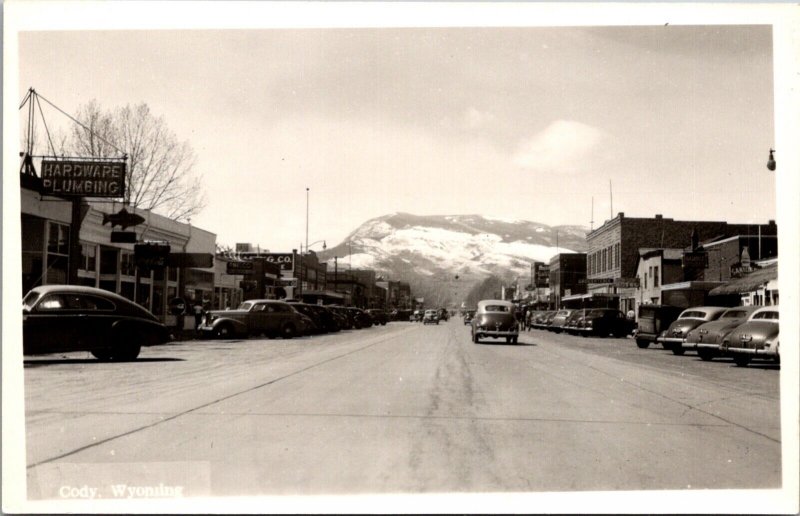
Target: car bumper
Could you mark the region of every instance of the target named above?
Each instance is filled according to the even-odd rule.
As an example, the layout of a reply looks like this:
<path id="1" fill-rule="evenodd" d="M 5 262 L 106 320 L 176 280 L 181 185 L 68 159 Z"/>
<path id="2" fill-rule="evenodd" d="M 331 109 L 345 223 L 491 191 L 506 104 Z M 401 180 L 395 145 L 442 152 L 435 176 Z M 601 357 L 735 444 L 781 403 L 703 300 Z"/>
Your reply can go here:
<path id="1" fill-rule="evenodd" d="M 677 345 L 675 344 L 683 345 L 684 341 L 684 339 L 683 338 L 675 337 L 660 337 L 656 339 L 656 341 L 663 344 L 672 345 Z"/>
<path id="2" fill-rule="evenodd" d="M 775 351 L 771 349 L 767 349 L 761 348 L 760 349 L 754 348 L 729 347 L 720 349 L 725 353 L 730 354 L 751 355 L 755 356 L 776 357 L 777 355 Z"/>
<path id="3" fill-rule="evenodd" d="M 518 330 L 494 330 L 476 329 L 475 334 L 479 336 L 494 337 L 501 337 L 518 336 Z"/>

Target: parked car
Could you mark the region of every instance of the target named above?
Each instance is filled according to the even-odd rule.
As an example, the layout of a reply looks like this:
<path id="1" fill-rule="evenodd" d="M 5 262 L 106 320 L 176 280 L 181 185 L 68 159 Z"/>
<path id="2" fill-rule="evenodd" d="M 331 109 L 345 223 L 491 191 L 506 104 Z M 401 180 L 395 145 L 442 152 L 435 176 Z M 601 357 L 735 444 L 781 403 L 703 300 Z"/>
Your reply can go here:
<path id="1" fill-rule="evenodd" d="M 422 322 L 422 321 L 424 315 L 424 311 L 422 310 L 414 310 L 410 318 L 410 321 L 415 322 Z"/>
<path id="2" fill-rule="evenodd" d="M 475 314 L 475 310 L 468 310 L 464 313 L 464 317 L 463 320 L 465 325 L 470 324 Z"/>
<path id="3" fill-rule="evenodd" d="M 331 310 L 323 306 L 314 304 L 295 302 L 291 302 L 291 306 L 304 315 L 308 316 L 314 323 L 313 333 L 323 333 L 339 331 L 340 327 L 338 319 Z"/>
<path id="4" fill-rule="evenodd" d="M 444 308 L 440 308 L 438 312 L 439 318 L 440 320 L 447 321 L 449 320 L 449 312 L 448 310 Z"/>
<path id="5" fill-rule="evenodd" d="M 546 326 L 548 318 L 555 316 L 556 311 L 546 310 L 535 312 L 532 321 L 532 327 L 538 329 L 544 329 Z"/>
<path id="6" fill-rule="evenodd" d="M 171 340 L 168 328 L 143 307 L 117 294 L 104 290 L 90 287 L 66 285 L 49 285 L 36 287 L 29 291 L 23 299 L 23 354 L 32 354 L 75 351 L 90 351 L 97 359 L 125 361 L 137 359 L 142 347 L 162 344 Z"/>
<path id="7" fill-rule="evenodd" d="M 679 316 L 682 311 L 681 308 L 669 305 L 644 304 L 639 306 L 639 313 L 635 335 L 636 343 L 638 347 L 643 349 L 648 348 L 651 343 L 655 342 L 661 333 L 669 327 Z"/>
<path id="8" fill-rule="evenodd" d="M 373 322 L 369 315 L 365 313 L 365 311 L 359 308 L 355 307 L 346 307 L 346 310 L 352 315 L 353 321 L 353 328 L 356 329 L 368 328 L 368 327 L 372 326 Z"/>
<path id="9" fill-rule="evenodd" d="M 557 310 L 553 310 L 555 311 L 550 311 L 545 317 L 541 326 L 542 329 L 548 329 L 548 328 L 552 323 L 554 319 L 558 312 Z"/>
<path id="10" fill-rule="evenodd" d="M 716 320 L 725 312 L 726 307 L 704 306 L 699 307 L 695 307 L 684 310 L 680 315 L 666 330 L 662 331 L 656 341 L 662 344 L 665 349 L 671 349 L 675 355 L 683 355 L 682 344 L 688 333 L 690 331 L 704 323 Z"/>
<path id="11" fill-rule="evenodd" d="M 563 309 L 558 311 L 557 311 L 550 324 L 547 328 L 549 330 L 557 333 L 561 333 L 565 328 L 567 319 L 577 310 L 569 309 Z"/>
<path id="12" fill-rule="evenodd" d="M 205 336 L 211 336 L 219 338 L 228 338 L 236 336 L 246 336 L 263 334 L 269 336 L 281 336 L 288 339 L 301 335 L 313 327 L 313 323 L 310 319 L 293 308 L 291 304 L 284 301 L 257 299 L 245 301 L 235 310 L 226 310 L 210 311 L 205 314 L 198 329 Z"/>
<path id="13" fill-rule="evenodd" d="M 479 300 L 475 315 L 471 323 L 471 328 L 472 342 L 479 343 L 481 338 L 485 337 L 498 338 L 505 338 L 507 343 L 511 343 L 516 344 L 518 340 L 518 325 L 514 313 L 514 304 L 508 301 L 498 300 Z"/>
<path id="14" fill-rule="evenodd" d="M 608 308 L 596 308 L 587 310 L 586 314 L 581 316 L 577 322 L 576 329 L 582 336 L 593 336 L 606 337 L 610 335 L 617 337 L 624 337 L 628 335 L 633 331 L 635 323 L 627 318 L 620 310 Z"/>
<path id="15" fill-rule="evenodd" d="M 721 353 L 732 357 L 737 366 L 743 367 L 748 365 L 753 358 L 763 358 L 780 363 L 779 342 L 779 306 L 767 306 L 755 310 L 749 317 L 746 322 L 738 326 L 725 337 L 720 348 Z"/>
<path id="16" fill-rule="evenodd" d="M 340 305 L 330 305 L 326 307 L 336 316 L 340 329 L 348 330 L 353 328 L 355 320 L 355 315 L 350 312 L 344 307 Z"/>
<path id="17" fill-rule="evenodd" d="M 563 330 L 568 333 L 573 335 L 582 333 L 578 329 L 578 324 L 581 319 L 587 314 L 590 309 L 577 309 L 572 311 L 570 315 L 566 320 L 563 326 Z"/>
<path id="18" fill-rule="evenodd" d="M 743 306 L 728 309 L 717 320 L 705 323 L 688 332 L 685 340 L 681 345 L 684 351 L 695 349 L 702 360 L 708 361 L 719 355 L 719 349 L 725 336 L 741 324 L 759 307 L 755 306 Z"/>
<path id="19" fill-rule="evenodd" d="M 388 317 L 385 311 L 378 309 L 369 309 L 365 312 L 372 318 L 374 325 L 386 325 L 388 321 Z"/>
<path id="20" fill-rule="evenodd" d="M 411 316 L 413 312 L 411 310 L 399 309 L 392 312 L 391 317 L 391 321 L 409 321 Z"/>
<path id="21" fill-rule="evenodd" d="M 439 324 L 439 311 L 437 310 L 429 309 L 424 312 L 423 320 L 423 324 Z"/>

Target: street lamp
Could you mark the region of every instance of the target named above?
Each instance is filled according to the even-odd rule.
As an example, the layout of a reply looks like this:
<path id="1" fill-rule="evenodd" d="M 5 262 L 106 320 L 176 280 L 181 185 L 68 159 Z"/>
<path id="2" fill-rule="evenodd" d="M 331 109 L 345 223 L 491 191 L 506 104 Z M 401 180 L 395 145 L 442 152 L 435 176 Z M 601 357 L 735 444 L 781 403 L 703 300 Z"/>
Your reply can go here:
<path id="1" fill-rule="evenodd" d="M 776 169 L 776 162 L 774 158 L 774 154 L 775 150 L 774 149 L 770 149 L 769 151 L 769 155 L 767 163 L 767 168 L 771 171 L 775 171 Z"/>

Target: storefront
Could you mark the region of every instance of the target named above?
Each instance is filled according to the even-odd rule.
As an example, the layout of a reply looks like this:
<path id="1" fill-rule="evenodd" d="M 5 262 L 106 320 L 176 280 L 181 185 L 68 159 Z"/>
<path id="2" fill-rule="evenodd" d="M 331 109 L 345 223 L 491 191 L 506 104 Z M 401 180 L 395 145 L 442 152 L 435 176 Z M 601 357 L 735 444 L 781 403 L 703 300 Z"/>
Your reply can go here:
<path id="1" fill-rule="evenodd" d="M 81 209 L 83 217 L 79 233 L 80 252 L 77 273 L 77 284 L 104 289 L 121 295 L 138 303 L 169 323 L 167 311 L 169 299 L 182 296 L 191 301 L 197 299 L 212 301 L 214 269 L 199 269 L 191 267 L 167 267 L 144 271 L 136 267 L 134 259 L 134 244 L 111 243 L 112 227 L 106 217 L 121 210 L 122 204 L 110 202 L 89 202 Z M 35 286 L 68 283 L 70 241 L 73 237 L 71 229 L 71 203 L 59 198 L 43 196 L 33 189 L 21 188 L 21 222 L 22 276 L 23 294 Z M 146 211 L 127 207 L 128 211 L 144 218 L 144 222 L 127 230 L 135 231 L 137 241 L 156 241 L 168 244 L 172 253 L 214 253 L 216 234 Z"/>

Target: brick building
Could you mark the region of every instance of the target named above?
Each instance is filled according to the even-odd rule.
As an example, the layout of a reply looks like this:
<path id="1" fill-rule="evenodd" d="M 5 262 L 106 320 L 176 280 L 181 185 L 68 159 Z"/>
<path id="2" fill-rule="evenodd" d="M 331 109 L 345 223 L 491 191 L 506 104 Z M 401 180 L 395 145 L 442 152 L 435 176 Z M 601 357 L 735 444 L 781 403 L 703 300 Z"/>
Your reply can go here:
<path id="1" fill-rule="evenodd" d="M 549 285 L 551 306 L 557 308 L 561 307 L 563 298 L 583 294 L 587 292 L 587 286 L 585 282 L 587 262 L 587 255 L 584 253 L 562 253 L 553 257 L 549 263 Z"/>
<path id="2" fill-rule="evenodd" d="M 635 307 L 638 281 L 636 277 L 639 258 L 639 250 L 643 248 L 685 248 L 691 246 L 693 231 L 700 242 L 716 240 L 737 235 L 760 235 L 766 237 L 777 235 L 777 227 L 774 221 L 764 224 L 732 224 L 722 221 L 679 221 L 657 215 L 653 218 L 636 218 L 626 217 L 620 212 L 616 218 L 607 221 L 600 227 L 587 234 L 587 255 L 586 272 L 589 294 L 600 293 L 613 295 L 619 298 L 619 308 L 626 311 Z"/>

